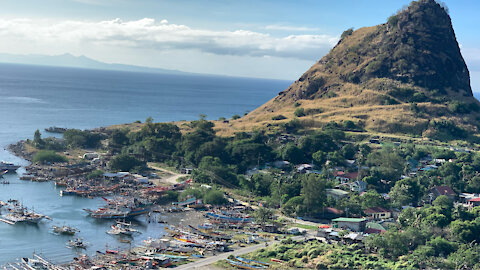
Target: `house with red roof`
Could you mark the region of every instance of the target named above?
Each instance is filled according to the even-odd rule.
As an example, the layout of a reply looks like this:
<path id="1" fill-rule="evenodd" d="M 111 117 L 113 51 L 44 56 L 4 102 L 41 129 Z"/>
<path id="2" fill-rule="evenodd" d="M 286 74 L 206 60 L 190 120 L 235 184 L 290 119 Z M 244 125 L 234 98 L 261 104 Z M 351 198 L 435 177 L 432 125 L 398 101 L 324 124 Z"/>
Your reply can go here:
<path id="1" fill-rule="evenodd" d="M 476 197 L 478 198 L 475 198 L 468 200 L 468 206 L 474 207 L 476 206 L 480 206 L 480 197 Z"/>
<path id="2" fill-rule="evenodd" d="M 358 180 L 358 172 L 354 172 L 346 173 L 343 171 L 335 171 L 333 174 L 333 175 L 337 181 L 339 181 L 340 184 L 344 184 L 350 182 Z"/>

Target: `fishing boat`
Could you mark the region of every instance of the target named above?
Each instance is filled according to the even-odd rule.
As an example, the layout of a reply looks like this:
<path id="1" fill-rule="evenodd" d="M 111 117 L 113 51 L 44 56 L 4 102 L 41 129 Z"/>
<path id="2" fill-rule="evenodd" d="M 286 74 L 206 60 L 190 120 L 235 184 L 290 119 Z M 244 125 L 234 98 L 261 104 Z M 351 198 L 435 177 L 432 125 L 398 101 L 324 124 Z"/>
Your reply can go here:
<path id="1" fill-rule="evenodd" d="M 35 259 L 23 257 L 21 260 L 21 261 L 23 265 L 26 269 L 36 270 L 45 269 L 45 270 L 49 269 L 48 265 L 45 263 L 37 259 Z"/>
<path id="2" fill-rule="evenodd" d="M 1 221 L 12 225 L 21 222 L 33 223 L 35 224 L 39 222 L 43 219 L 48 217 L 44 215 L 36 213 L 33 211 L 25 207 L 20 203 L 16 200 L 9 200 L 6 206 L 7 213 L 1 216 Z"/>
<path id="3" fill-rule="evenodd" d="M 68 184 L 66 180 L 56 180 L 55 182 L 55 186 L 60 187 L 67 187 L 67 183 Z"/>
<path id="4" fill-rule="evenodd" d="M 271 264 L 263 262 L 254 260 L 247 259 L 237 256 L 236 255 L 235 259 L 241 262 L 248 264 L 254 264 L 266 266 L 268 266 Z"/>
<path id="5" fill-rule="evenodd" d="M 73 240 L 69 240 L 67 243 L 67 246 L 71 248 L 86 249 L 87 245 L 86 241 L 85 243 L 81 238 L 77 238 Z"/>
<path id="6" fill-rule="evenodd" d="M 253 221 L 253 219 L 249 217 L 241 217 L 223 214 L 219 214 L 211 212 L 210 212 L 206 214 L 206 217 L 212 220 L 222 222 L 228 223 L 241 224 L 248 223 Z"/>
<path id="7" fill-rule="evenodd" d="M 21 166 L 15 165 L 13 163 L 9 163 L 4 161 L 0 161 L 0 171 L 15 172 Z"/>
<path id="8" fill-rule="evenodd" d="M 67 226 L 63 225 L 65 226 L 53 226 L 53 231 L 58 234 L 70 235 L 74 235 L 77 232 L 79 232 L 79 230 L 75 228 Z"/>
<path id="9" fill-rule="evenodd" d="M 68 130 L 65 128 L 53 126 L 51 127 L 50 127 L 43 129 L 47 132 L 52 133 L 63 133 Z"/>
<path id="10" fill-rule="evenodd" d="M 117 235 L 126 235 L 131 236 L 136 233 L 141 233 L 141 232 L 135 229 L 131 228 L 131 223 L 129 223 L 117 221 L 117 223 L 116 224 L 111 226 L 111 230 L 107 231 L 108 234 Z"/>
<path id="11" fill-rule="evenodd" d="M 107 202 L 107 206 L 94 210 L 88 209 L 84 209 L 91 217 L 101 219 L 129 219 L 141 215 L 149 213 L 151 204 L 147 204 L 140 202 L 136 199 L 121 199 L 111 200 L 103 198 Z"/>

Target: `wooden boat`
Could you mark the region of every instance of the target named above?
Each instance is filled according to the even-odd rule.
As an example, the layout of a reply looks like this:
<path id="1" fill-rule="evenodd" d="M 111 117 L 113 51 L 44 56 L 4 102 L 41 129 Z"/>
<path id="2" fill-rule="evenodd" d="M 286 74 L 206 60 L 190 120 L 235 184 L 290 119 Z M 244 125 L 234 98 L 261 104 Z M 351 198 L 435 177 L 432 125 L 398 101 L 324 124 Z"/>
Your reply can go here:
<path id="1" fill-rule="evenodd" d="M 239 261 L 235 261 L 228 259 L 226 259 L 227 263 L 231 265 L 232 266 L 242 269 L 248 269 L 252 270 L 261 269 L 266 269 L 267 267 L 268 266 L 262 265 L 257 266 L 255 265 L 250 265 Z"/>
<path id="2" fill-rule="evenodd" d="M 67 246 L 72 248 L 85 249 L 86 249 L 87 245 L 86 241 L 85 243 L 81 238 L 77 238 L 73 240 L 69 240 L 67 243 Z"/>
<path id="3" fill-rule="evenodd" d="M 77 232 L 79 232 L 79 230 L 75 228 L 67 226 L 53 226 L 53 231 L 58 234 L 70 235 L 74 235 Z"/>
<path id="4" fill-rule="evenodd" d="M 260 265 L 269 266 L 270 264 L 263 262 L 254 260 L 246 259 L 238 256 L 234 258 L 239 261 L 250 265 L 252 264 L 256 264 Z"/>

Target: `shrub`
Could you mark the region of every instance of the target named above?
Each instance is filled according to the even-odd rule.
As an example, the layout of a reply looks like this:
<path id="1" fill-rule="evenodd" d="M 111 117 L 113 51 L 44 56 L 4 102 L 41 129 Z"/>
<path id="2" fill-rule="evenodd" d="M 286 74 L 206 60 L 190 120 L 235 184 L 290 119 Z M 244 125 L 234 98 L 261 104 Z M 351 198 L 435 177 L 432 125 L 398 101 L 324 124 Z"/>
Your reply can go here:
<path id="1" fill-rule="evenodd" d="M 286 119 L 286 117 L 282 115 L 275 115 L 277 116 L 273 116 L 272 119 L 272 120 L 276 121 L 277 120 L 281 120 Z"/>
<path id="2" fill-rule="evenodd" d="M 305 116 L 305 112 L 304 108 L 297 108 L 294 113 L 295 116 L 297 117 L 301 117 Z"/>
<path id="3" fill-rule="evenodd" d="M 121 171 L 130 171 L 134 169 L 136 167 L 143 166 L 146 164 L 145 163 L 132 156 L 124 154 L 123 154 L 116 156 L 110 161 L 109 165 L 112 170 Z"/>
<path id="4" fill-rule="evenodd" d="M 104 172 L 101 170 L 96 170 L 91 172 L 87 175 L 87 179 L 94 179 L 98 178 L 102 176 Z"/>
<path id="5" fill-rule="evenodd" d="M 452 113 L 458 113 L 462 114 L 469 113 L 470 111 L 470 107 L 465 104 L 466 103 L 456 101 L 452 101 L 452 102 L 448 104 L 448 110 Z"/>
<path id="6" fill-rule="evenodd" d="M 238 120 L 236 119 L 242 118 L 237 114 L 235 115 L 233 115 L 232 118 L 234 120 Z"/>
<path id="7" fill-rule="evenodd" d="M 354 28 L 350 28 L 346 30 L 342 33 L 341 38 L 342 39 L 343 39 L 348 36 L 352 35 L 354 30 L 352 29 Z"/>
<path id="8" fill-rule="evenodd" d="M 399 20 L 398 16 L 394 15 L 393 15 L 389 17 L 388 20 L 388 24 L 393 27 L 395 27 L 397 24 Z"/>
<path id="9" fill-rule="evenodd" d="M 299 107 L 301 104 L 302 103 L 296 102 L 294 105 L 294 107 Z"/>
<path id="10" fill-rule="evenodd" d="M 47 150 L 43 150 L 36 153 L 33 159 L 33 162 L 44 163 L 42 164 L 47 163 L 64 162 L 67 162 L 67 159 L 63 156 L 59 155 L 53 151 Z"/>
<path id="11" fill-rule="evenodd" d="M 208 204 L 217 205 L 223 205 L 228 203 L 227 199 L 224 196 L 223 192 L 220 190 L 216 190 L 212 189 L 212 190 L 207 191 L 205 195 L 204 196 L 204 202 Z"/>
<path id="12" fill-rule="evenodd" d="M 326 98 L 332 98 L 337 96 L 338 95 L 334 92 L 332 91 L 328 91 L 330 92 L 327 92 L 326 96 L 328 97 Z"/>

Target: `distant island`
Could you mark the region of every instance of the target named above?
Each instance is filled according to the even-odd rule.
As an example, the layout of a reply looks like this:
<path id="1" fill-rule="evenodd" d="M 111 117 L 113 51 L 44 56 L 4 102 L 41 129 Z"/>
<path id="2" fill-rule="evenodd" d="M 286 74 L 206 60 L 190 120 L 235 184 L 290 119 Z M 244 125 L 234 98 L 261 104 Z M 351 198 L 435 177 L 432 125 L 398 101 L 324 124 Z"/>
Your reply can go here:
<path id="1" fill-rule="evenodd" d="M 0 53 L 0 63 L 20 64 L 44 66 L 68 67 L 77 68 L 123 71 L 168 74 L 196 74 L 183 71 L 140 66 L 111 63 L 106 63 L 95 60 L 82 55 L 80 56 L 75 56 L 71 54 L 51 55 L 31 54 L 25 55 Z"/>

